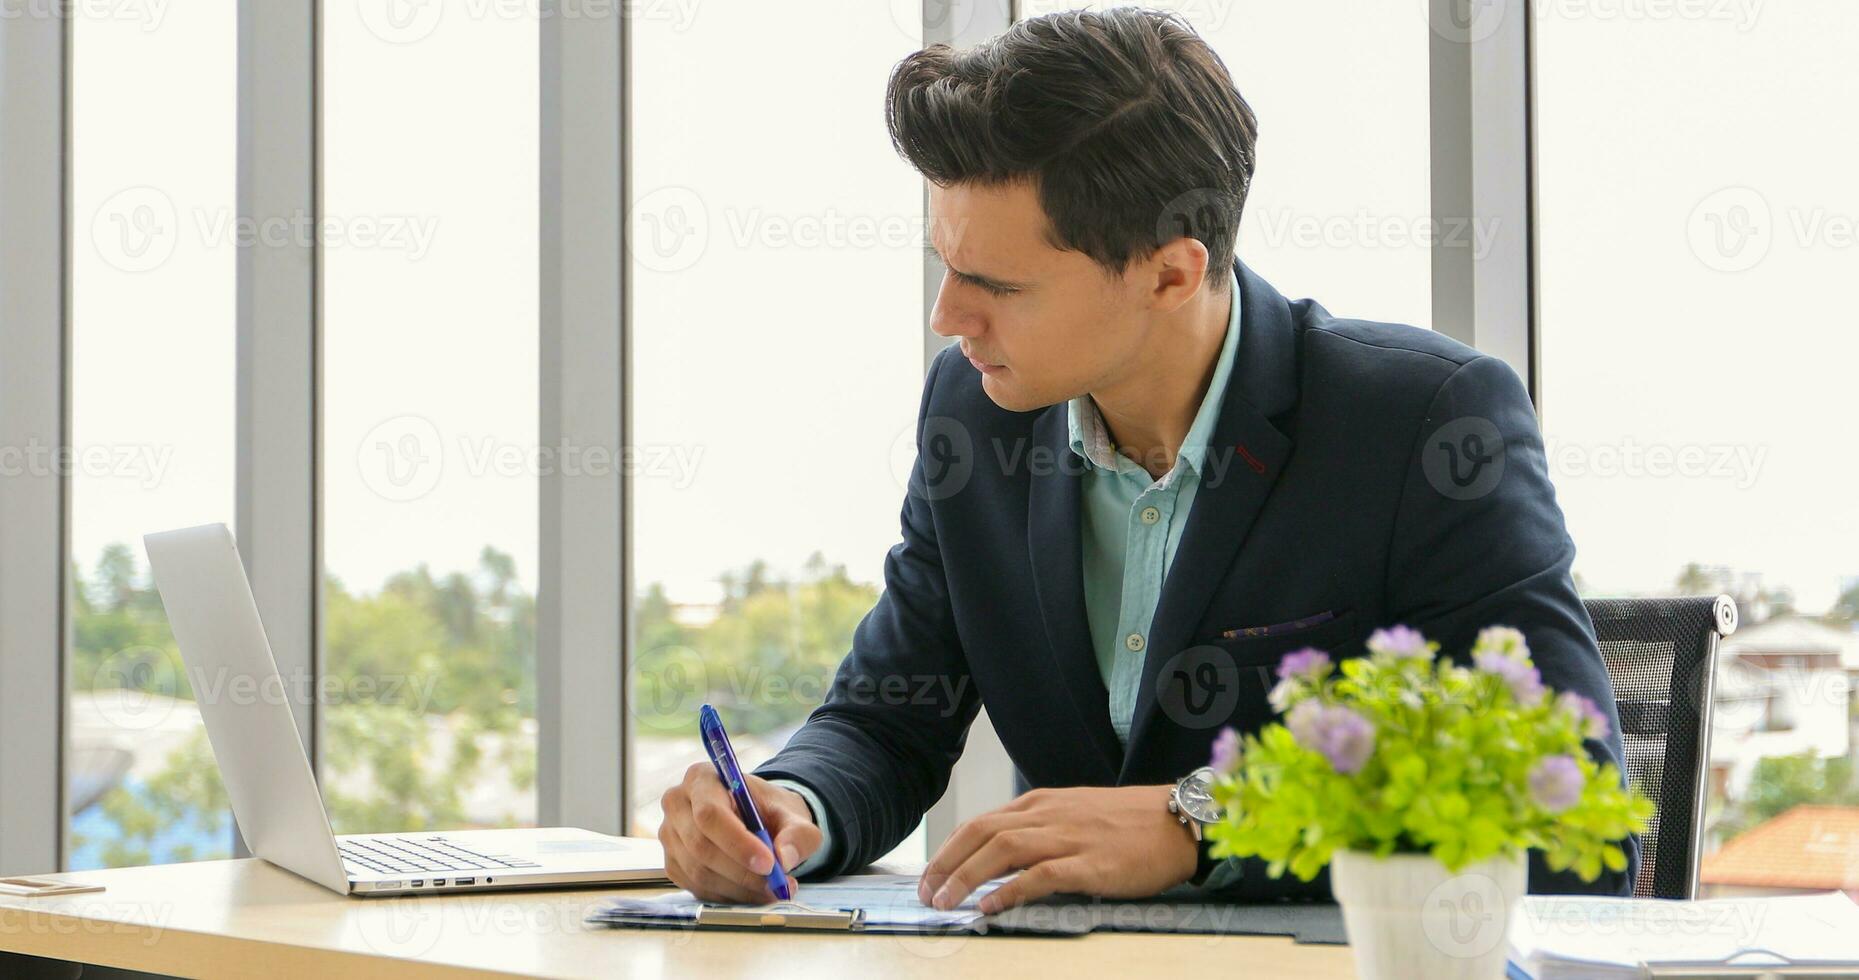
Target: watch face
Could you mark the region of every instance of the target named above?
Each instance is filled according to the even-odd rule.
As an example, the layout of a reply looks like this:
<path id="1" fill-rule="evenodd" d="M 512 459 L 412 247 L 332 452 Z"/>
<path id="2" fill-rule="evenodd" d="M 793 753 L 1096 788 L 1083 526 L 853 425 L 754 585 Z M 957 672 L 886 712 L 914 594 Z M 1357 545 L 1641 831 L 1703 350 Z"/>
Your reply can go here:
<path id="1" fill-rule="evenodd" d="M 1205 774 L 1198 772 L 1181 784 L 1177 794 L 1181 811 L 1190 818 L 1202 824 L 1215 823 L 1221 819 L 1221 809 L 1213 799 L 1210 792 L 1210 783 Z"/>

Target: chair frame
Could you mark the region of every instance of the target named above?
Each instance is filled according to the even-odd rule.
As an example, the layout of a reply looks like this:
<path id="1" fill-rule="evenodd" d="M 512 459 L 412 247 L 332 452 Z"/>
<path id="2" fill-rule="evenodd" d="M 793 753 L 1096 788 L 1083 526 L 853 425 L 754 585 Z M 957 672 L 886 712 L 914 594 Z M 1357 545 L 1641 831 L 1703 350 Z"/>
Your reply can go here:
<path id="1" fill-rule="evenodd" d="M 1695 685 L 1688 682 L 1675 658 L 1667 693 L 1669 725 L 1682 717 L 1681 712 L 1695 710 L 1697 757 L 1688 774 L 1693 781 L 1690 819 L 1682 853 L 1669 844 L 1671 832 L 1679 829 L 1661 824 L 1659 836 L 1654 840 L 1654 863 L 1652 895 L 1640 895 L 1635 882 L 1636 897 L 1694 899 L 1697 892 L 1709 781 L 1714 705 L 1714 684 L 1721 641 L 1736 631 L 1739 613 L 1732 597 L 1722 594 L 1712 597 L 1644 598 L 1600 598 L 1584 600 L 1584 606 L 1600 644 L 1632 639 L 1620 627 L 1657 618 L 1671 618 L 1702 601 L 1710 602 L 1710 625 Z M 1661 762 L 1661 780 L 1669 780 L 1674 770 L 1668 740 L 1666 757 Z M 1674 861 L 1682 861 L 1681 881 L 1677 889 L 1669 887 L 1674 873 L 1669 868 Z M 1596 610 L 1605 608 L 1612 614 L 1596 617 Z M 1669 886 L 1661 890 L 1661 879 Z"/>

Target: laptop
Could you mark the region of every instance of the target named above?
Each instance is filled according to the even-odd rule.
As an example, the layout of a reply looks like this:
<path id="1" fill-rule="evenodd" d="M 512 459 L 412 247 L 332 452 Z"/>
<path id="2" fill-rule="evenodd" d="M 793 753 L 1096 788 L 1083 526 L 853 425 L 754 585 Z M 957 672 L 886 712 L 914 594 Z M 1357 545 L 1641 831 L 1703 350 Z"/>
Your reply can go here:
<path id="1" fill-rule="evenodd" d="M 666 881 L 662 849 L 656 840 L 610 836 L 576 828 L 506 829 L 337 835 L 333 833 L 271 651 L 232 534 L 223 523 L 145 535 L 153 575 L 194 691 L 222 692 L 197 701 L 240 832 L 254 855 L 342 894 L 364 896 Z"/>

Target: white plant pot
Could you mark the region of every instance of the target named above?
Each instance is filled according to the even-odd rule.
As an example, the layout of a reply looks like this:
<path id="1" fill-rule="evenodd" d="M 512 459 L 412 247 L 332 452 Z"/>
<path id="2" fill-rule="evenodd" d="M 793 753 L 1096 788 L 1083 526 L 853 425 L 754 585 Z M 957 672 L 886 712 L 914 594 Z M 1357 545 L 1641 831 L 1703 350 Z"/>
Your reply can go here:
<path id="1" fill-rule="evenodd" d="M 1330 866 L 1332 892 L 1341 906 L 1358 973 L 1365 980 L 1404 980 L 1423 977 L 1432 980 L 1500 980 L 1504 978 L 1510 921 L 1526 888 L 1527 867 L 1524 853 L 1472 865 L 1454 874 L 1428 854 L 1393 854 L 1383 859 L 1362 851 L 1340 851 L 1334 854 Z"/>

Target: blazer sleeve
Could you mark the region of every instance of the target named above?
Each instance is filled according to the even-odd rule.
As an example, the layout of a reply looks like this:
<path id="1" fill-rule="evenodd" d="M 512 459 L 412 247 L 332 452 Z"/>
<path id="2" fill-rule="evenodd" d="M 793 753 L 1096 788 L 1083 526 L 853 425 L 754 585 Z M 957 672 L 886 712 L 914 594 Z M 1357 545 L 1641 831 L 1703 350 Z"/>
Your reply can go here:
<path id="1" fill-rule="evenodd" d="M 1544 446 L 1530 400 L 1518 377 L 1500 360 L 1483 355 L 1461 365 L 1441 384 L 1418 431 L 1393 528 L 1386 586 L 1390 621 L 1410 625 L 1441 644 L 1441 652 L 1465 662 L 1479 629 L 1494 625 L 1512 626 L 1523 632 L 1546 687 L 1583 694 L 1607 713 L 1610 731 L 1606 739 L 1587 741 L 1586 748 L 1597 762 L 1610 762 L 1626 774 L 1614 694 L 1589 620 L 1570 573 L 1575 551 L 1548 475 Z M 1631 894 L 1641 859 L 1637 836 L 1623 844 L 1629 859 L 1625 872 L 1604 872 L 1595 882 L 1584 882 L 1571 870 L 1551 873 L 1538 850 L 1529 853 L 1528 890 L 1533 893 Z"/>
<path id="2" fill-rule="evenodd" d="M 834 847 L 825 862 L 809 870 L 808 878 L 826 878 L 871 864 L 902 841 L 944 791 L 980 705 L 957 634 L 922 465 L 922 435 L 938 376 L 947 357 L 938 357 L 931 366 L 917 420 L 918 463 L 914 464 L 901 515 L 901 541 L 890 549 L 884 565 L 884 591 L 854 632 L 850 653 L 840 665 L 827 696 L 780 753 L 755 771 L 763 778 L 788 778 L 812 788 L 822 800 Z"/>

